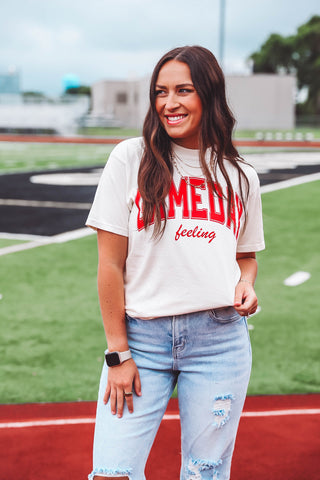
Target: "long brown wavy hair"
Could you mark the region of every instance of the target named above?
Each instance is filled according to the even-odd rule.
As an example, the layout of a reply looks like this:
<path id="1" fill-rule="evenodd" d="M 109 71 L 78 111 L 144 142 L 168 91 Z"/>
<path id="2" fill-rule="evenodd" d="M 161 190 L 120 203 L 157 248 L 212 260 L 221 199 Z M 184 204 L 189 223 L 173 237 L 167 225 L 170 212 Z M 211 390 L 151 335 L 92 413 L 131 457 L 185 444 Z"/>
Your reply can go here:
<path id="1" fill-rule="evenodd" d="M 240 196 L 245 210 L 243 179 L 246 186 L 246 195 L 248 195 L 249 187 L 249 181 L 238 163 L 243 162 L 232 141 L 232 132 L 235 124 L 235 120 L 226 100 L 224 75 L 215 57 L 208 49 L 198 46 L 186 46 L 173 49 L 164 55 L 157 64 L 153 72 L 150 85 L 150 105 L 143 125 L 144 149 L 138 174 L 138 186 L 143 202 L 143 216 L 144 224 L 148 227 L 154 220 L 154 236 L 157 237 L 163 233 L 166 223 L 166 218 L 162 223 L 163 213 L 167 211 L 165 201 L 169 191 L 173 176 L 172 151 L 171 140 L 162 125 L 155 107 L 156 99 L 156 84 L 159 73 L 164 64 L 171 60 L 183 62 L 189 66 L 193 83 L 202 103 L 202 115 L 200 129 L 199 147 L 200 153 L 199 158 L 201 167 L 208 183 L 216 195 L 221 196 L 215 187 L 218 166 L 227 183 L 227 195 L 223 194 L 227 201 L 229 218 L 234 207 L 234 191 L 223 160 L 228 159 L 236 168 L 238 172 L 240 187 Z M 210 166 L 207 164 L 205 156 L 209 147 L 211 151 Z"/>

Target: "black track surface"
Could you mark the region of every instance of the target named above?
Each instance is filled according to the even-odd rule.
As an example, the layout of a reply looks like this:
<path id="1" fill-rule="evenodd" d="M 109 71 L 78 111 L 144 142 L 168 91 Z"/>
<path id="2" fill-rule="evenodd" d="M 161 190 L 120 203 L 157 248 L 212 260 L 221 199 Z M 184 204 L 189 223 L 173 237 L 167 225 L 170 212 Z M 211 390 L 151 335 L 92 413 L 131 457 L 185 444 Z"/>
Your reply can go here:
<path id="1" fill-rule="evenodd" d="M 44 208 L 12 206 L 0 206 L 0 232 L 39 235 L 50 236 L 84 227 L 85 222 L 89 210 L 84 210 L 65 208 Z M 0 198 L 5 199 L 11 199 L 81 203 L 92 203 L 95 194 L 96 186 L 66 186 L 35 184 L 30 182 L 30 177 L 34 175 L 56 173 L 91 173 L 97 168 L 102 167 L 91 167 L 89 168 L 47 171 L 42 171 L 4 175 L 0 175 Z"/>
<path id="2" fill-rule="evenodd" d="M 0 232 L 40 235 L 50 236 L 84 227 L 84 224 L 88 214 L 88 210 L 56 208 L 5 206 L 0 206 Z M 66 186 L 34 184 L 30 182 L 30 177 L 34 175 L 56 173 L 91 173 L 102 166 L 88 168 L 22 173 L 0 175 L 0 199 L 12 199 L 46 201 L 86 203 L 92 203 L 97 186 Z M 320 165 L 299 166 L 294 169 L 285 169 L 273 170 L 259 175 L 261 185 L 274 183 L 292 178 L 319 172 Z"/>

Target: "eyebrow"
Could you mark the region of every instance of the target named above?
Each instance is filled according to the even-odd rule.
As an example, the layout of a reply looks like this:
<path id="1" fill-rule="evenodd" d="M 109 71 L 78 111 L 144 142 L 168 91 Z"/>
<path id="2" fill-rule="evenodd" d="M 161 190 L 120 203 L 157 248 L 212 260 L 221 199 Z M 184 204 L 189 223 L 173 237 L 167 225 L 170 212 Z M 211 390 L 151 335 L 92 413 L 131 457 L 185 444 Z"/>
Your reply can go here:
<path id="1" fill-rule="evenodd" d="M 182 84 L 176 85 L 177 88 L 180 88 L 188 86 L 190 87 L 194 87 L 195 86 L 191 83 L 184 83 Z M 156 84 L 156 88 L 161 88 L 163 89 L 167 87 L 162 85 Z"/>

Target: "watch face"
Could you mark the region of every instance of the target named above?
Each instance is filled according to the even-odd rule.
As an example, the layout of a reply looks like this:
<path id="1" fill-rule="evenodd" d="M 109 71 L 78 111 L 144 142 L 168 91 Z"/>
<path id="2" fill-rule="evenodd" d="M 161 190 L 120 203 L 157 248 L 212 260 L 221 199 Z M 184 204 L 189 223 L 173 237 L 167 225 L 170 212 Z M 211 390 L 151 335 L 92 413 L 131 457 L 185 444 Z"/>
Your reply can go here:
<path id="1" fill-rule="evenodd" d="M 120 358 L 118 352 L 110 352 L 112 353 L 107 353 L 105 356 L 107 365 L 110 367 L 120 365 Z"/>

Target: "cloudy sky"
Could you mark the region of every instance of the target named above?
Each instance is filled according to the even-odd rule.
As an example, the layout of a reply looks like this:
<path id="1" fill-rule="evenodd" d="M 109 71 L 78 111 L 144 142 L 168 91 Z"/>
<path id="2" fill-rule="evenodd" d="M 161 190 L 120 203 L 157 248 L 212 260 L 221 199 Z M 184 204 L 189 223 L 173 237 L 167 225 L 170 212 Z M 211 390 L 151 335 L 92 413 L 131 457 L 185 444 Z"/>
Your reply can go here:
<path id="1" fill-rule="evenodd" d="M 21 73 L 22 89 L 40 91 L 53 95 L 62 94 L 62 77 L 71 72 L 79 77 L 81 84 L 90 85 L 96 81 L 106 78 L 118 79 L 135 78 L 150 74 L 158 58 L 169 49 L 182 45 L 200 44 L 212 50 L 218 58 L 219 48 L 219 22 L 220 0 L 26 0 L 3 0 L 0 10 L 0 74 L 15 66 Z M 314 14 L 320 15 L 320 0 L 226 0 L 224 69 L 226 73 L 245 73 L 248 69 L 246 59 L 253 51 L 257 50 L 270 34 L 275 32 L 284 35 L 294 34 L 298 26 L 306 22 Z"/>

